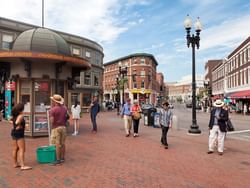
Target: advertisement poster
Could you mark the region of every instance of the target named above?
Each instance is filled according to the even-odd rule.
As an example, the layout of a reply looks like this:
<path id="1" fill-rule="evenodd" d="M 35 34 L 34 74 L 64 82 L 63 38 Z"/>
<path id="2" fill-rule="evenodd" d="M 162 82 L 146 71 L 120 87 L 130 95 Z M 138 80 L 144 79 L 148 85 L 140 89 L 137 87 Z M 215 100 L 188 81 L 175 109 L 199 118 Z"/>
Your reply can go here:
<path id="1" fill-rule="evenodd" d="M 11 109 L 12 111 L 11 106 L 12 102 L 11 101 L 11 90 L 5 90 L 5 115 L 6 119 L 10 119 L 11 115 Z"/>
<path id="2" fill-rule="evenodd" d="M 47 132 L 48 130 L 48 124 L 46 115 L 36 115 L 34 119 L 34 131 L 37 132 Z"/>
<path id="3" fill-rule="evenodd" d="M 24 115 L 25 125 L 25 132 L 30 132 L 31 131 L 30 128 L 30 116 L 28 115 Z"/>

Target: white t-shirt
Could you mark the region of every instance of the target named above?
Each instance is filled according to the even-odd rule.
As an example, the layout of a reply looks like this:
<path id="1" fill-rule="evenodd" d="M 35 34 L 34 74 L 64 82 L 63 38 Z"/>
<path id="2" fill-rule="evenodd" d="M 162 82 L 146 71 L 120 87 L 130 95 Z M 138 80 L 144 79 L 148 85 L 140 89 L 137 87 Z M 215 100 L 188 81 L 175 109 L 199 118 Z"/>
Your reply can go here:
<path id="1" fill-rule="evenodd" d="M 74 108 L 75 105 L 72 105 L 71 110 L 73 120 L 74 119 L 80 119 L 81 108 L 80 105 L 78 105 L 75 107 Z"/>

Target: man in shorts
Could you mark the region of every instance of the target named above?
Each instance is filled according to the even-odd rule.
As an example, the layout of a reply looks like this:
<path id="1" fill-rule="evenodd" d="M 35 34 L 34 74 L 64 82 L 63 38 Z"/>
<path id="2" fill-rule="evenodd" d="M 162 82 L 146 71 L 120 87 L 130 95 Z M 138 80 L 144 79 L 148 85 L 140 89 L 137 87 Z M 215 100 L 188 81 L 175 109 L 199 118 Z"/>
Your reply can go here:
<path id="1" fill-rule="evenodd" d="M 57 160 L 51 164 L 55 165 L 61 165 L 62 162 L 64 162 L 65 150 L 66 130 L 66 123 L 67 119 L 66 115 L 67 113 L 67 109 L 64 105 L 64 99 L 59 95 L 56 94 L 49 98 L 52 100 L 52 107 L 50 111 L 50 121 L 52 126 L 51 137 L 51 144 L 56 146 L 56 156 Z"/>

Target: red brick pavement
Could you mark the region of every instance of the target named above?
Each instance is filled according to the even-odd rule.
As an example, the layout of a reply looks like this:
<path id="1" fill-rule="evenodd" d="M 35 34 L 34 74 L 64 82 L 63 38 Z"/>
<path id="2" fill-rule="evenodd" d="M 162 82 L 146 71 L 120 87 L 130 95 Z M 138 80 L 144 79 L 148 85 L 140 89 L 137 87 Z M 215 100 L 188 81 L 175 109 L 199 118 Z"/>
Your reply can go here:
<path id="1" fill-rule="evenodd" d="M 104 112 L 99 115 L 98 120 L 98 134 L 91 133 L 91 127 L 89 114 L 84 114 L 81 123 L 80 135 L 75 137 L 71 136 L 67 136 L 67 151 L 65 163 L 61 166 L 50 166 L 47 164 L 38 164 L 36 161 L 36 148 L 48 143 L 48 138 L 26 138 L 27 145 L 26 160 L 27 165 L 31 165 L 33 169 L 29 171 L 22 171 L 12 168 L 11 147 L 11 139 L 9 135 L 11 125 L 1 122 L 0 125 L 0 187 L 6 188 L 9 187 L 27 188 L 44 187 L 74 187 L 72 188 L 85 187 L 89 188 L 96 187 L 118 188 L 127 187 L 153 187 L 166 188 L 170 187 L 201 188 L 205 187 L 242 188 L 250 186 L 250 159 L 249 142 L 231 139 L 227 139 L 225 145 L 226 149 L 224 155 L 220 156 L 215 153 L 210 155 L 206 154 L 207 148 L 207 133 L 203 133 L 199 136 L 189 136 L 186 132 L 180 131 L 170 130 L 169 135 L 169 141 L 170 147 L 167 151 L 162 147 L 159 141 L 161 130 L 156 128 L 148 127 L 144 126 L 142 120 L 139 132 L 141 137 L 135 138 L 132 137 L 126 138 L 122 120 L 116 116 L 115 112 Z"/>

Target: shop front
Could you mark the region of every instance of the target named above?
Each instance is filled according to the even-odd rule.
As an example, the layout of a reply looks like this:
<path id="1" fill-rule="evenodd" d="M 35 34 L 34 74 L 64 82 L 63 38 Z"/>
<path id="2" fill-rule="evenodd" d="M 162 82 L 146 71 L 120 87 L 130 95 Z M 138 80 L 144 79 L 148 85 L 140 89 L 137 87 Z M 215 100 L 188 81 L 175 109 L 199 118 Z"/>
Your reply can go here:
<path id="1" fill-rule="evenodd" d="M 75 69 L 82 71 L 90 69 L 90 65 L 87 60 L 71 56 L 71 53 L 66 41 L 57 34 L 47 29 L 41 28 L 36 28 L 24 32 L 18 36 L 13 45 L 12 51 L 0 51 L 0 64 L 9 64 L 10 68 L 10 72 L 6 82 L 7 85 L 10 81 L 15 83 L 14 89 L 11 89 L 11 94 L 13 103 L 11 106 L 20 102 L 24 104 L 24 116 L 26 123 L 25 134 L 28 136 L 46 136 L 48 133 L 48 126 L 47 111 L 51 106 L 50 96 L 54 94 L 59 94 L 64 97 L 66 106 L 68 106 L 68 96 L 72 92 L 71 85 L 72 81 L 76 75 L 75 73 Z M 9 89 L 6 87 L 4 93 L 8 93 Z M 7 97 L 4 102 L 7 103 Z"/>
<path id="2" fill-rule="evenodd" d="M 135 100 L 135 99 L 139 101 L 140 104 L 147 104 L 151 103 L 151 93 L 152 91 L 148 89 L 132 89 L 131 92 L 133 94 L 133 98 L 131 99 Z"/>

